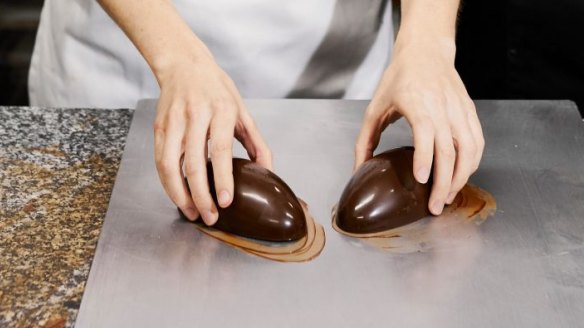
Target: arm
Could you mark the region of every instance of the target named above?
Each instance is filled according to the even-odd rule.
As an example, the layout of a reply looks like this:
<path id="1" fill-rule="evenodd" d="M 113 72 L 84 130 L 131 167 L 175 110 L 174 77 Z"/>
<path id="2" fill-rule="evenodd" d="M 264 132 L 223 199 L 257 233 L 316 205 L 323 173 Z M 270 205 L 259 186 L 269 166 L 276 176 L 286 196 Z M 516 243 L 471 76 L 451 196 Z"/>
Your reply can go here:
<path id="1" fill-rule="evenodd" d="M 244 145 L 251 159 L 266 167 L 271 169 L 271 153 L 255 126 L 253 121 L 245 108 L 235 84 L 217 64 L 209 50 L 180 17 L 169 0 L 99 0 L 101 5 L 123 30 L 144 57 L 157 79 L 161 91 L 154 128 L 156 166 L 164 189 L 173 201 L 189 219 L 194 220 L 200 215 L 207 224 L 213 224 L 218 218 L 218 212 L 210 195 L 206 172 L 207 142 L 210 137 L 210 149 L 219 206 L 228 207 L 233 198 L 232 145 L 234 135 Z M 184 170 L 193 196 L 189 196 L 183 177 L 182 164 L 184 158 Z"/>
<path id="2" fill-rule="evenodd" d="M 434 215 L 441 214 L 444 204 L 451 204 L 457 193 L 466 183 L 470 175 L 478 168 L 484 147 L 484 140 L 474 104 L 470 98 L 454 66 L 455 52 L 455 29 L 459 0 L 402 0 L 402 21 L 395 44 L 392 62 L 386 70 L 371 102 L 366 111 L 362 129 L 356 144 L 355 168 L 371 157 L 378 144 L 381 132 L 390 124 L 403 115 L 412 127 L 415 149 L 413 169 L 417 180 L 422 183 L 426 183 L 434 164 L 434 182 L 428 207 Z"/>

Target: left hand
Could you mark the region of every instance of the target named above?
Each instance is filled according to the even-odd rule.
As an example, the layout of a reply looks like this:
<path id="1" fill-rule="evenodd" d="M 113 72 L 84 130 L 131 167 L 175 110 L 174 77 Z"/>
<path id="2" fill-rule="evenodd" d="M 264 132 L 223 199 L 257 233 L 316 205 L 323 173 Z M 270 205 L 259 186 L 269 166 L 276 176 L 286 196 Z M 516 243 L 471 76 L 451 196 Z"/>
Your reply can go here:
<path id="1" fill-rule="evenodd" d="M 386 70 L 371 102 L 366 110 L 362 127 L 355 149 L 355 169 L 372 156 L 379 142 L 381 133 L 391 123 L 404 116 L 412 128 L 415 149 L 413 171 L 417 181 L 424 184 L 428 181 L 431 169 L 434 163 L 434 182 L 428 206 L 433 215 L 441 215 L 444 205 L 452 203 L 459 190 L 465 185 L 470 175 L 478 168 L 484 148 L 484 140 L 481 127 L 474 104 L 470 98 L 454 66 L 455 48 L 453 39 L 416 40 L 406 45 L 396 45 L 394 56 L 390 65 Z"/>

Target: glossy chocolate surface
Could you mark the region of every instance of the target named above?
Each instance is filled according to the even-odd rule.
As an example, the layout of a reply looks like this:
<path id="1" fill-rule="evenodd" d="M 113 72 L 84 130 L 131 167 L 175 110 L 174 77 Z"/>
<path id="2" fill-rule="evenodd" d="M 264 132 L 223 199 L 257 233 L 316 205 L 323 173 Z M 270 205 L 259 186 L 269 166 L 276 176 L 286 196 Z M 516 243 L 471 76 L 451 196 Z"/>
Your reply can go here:
<path id="1" fill-rule="evenodd" d="M 421 184 L 416 181 L 413 174 L 413 147 L 403 147 L 384 152 L 363 163 L 350 180 L 344 190 L 338 204 L 336 216 L 336 225 L 344 231 L 352 233 L 370 233 L 384 231 L 408 224 L 429 215 L 428 202 L 431 188 L 430 183 Z"/>
<path id="2" fill-rule="evenodd" d="M 307 228 L 304 212 L 297 198 L 287 184 L 272 172 L 246 159 L 233 158 L 234 194 L 232 204 L 225 209 L 218 206 L 214 184 L 213 169 L 210 160 L 207 164 L 207 171 L 210 190 L 219 212 L 219 220 L 213 225 L 215 229 L 240 236 L 259 240 L 280 242 L 298 240 L 307 235 Z M 203 224 L 200 218 L 197 223 Z"/>

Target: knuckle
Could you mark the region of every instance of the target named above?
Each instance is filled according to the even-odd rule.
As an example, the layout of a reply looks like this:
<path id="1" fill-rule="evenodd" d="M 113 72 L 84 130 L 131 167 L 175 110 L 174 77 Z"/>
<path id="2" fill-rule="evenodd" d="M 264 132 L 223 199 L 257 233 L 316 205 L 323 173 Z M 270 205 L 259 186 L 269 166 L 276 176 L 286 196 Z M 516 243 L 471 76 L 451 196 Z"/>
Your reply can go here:
<path id="1" fill-rule="evenodd" d="M 452 182 L 451 187 L 452 191 L 457 191 L 461 189 L 468 181 L 470 174 L 470 172 L 461 172 L 457 174 L 456 174 L 453 181 Z"/>
<path id="2" fill-rule="evenodd" d="M 472 174 L 476 172 L 477 171 L 479 167 L 479 163 L 474 163 L 476 164 L 472 164 L 474 165 L 472 166 L 470 174 Z"/>
<path id="3" fill-rule="evenodd" d="M 467 109 L 466 114 L 466 119 L 470 122 L 477 122 L 479 125 L 480 127 L 480 119 L 475 105 L 474 102 L 470 101 L 469 105 L 465 108 Z"/>
<path id="4" fill-rule="evenodd" d="M 459 150 L 462 154 L 464 156 L 473 156 L 475 153 L 476 155 L 477 147 L 475 143 L 472 139 L 468 138 L 462 138 L 460 141 L 460 150 Z"/>
<path id="5" fill-rule="evenodd" d="M 228 152 L 231 152 L 232 148 L 232 147 L 231 143 L 224 141 L 216 141 L 211 143 L 211 156 L 222 155 Z"/>
<path id="6" fill-rule="evenodd" d="M 224 172 L 220 170 L 215 170 L 214 173 L 214 178 L 215 190 L 219 191 L 223 189 L 230 189 L 233 184 L 232 172 Z"/>
<path id="7" fill-rule="evenodd" d="M 187 200 L 181 201 L 177 200 L 173 200 L 176 206 L 182 210 L 184 211 L 191 207 Z"/>
<path id="8" fill-rule="evenodd" d="M 199 191 L 200 192 L 193 192 L 192 197 L 192 199 L 196 207 L 200 210 L 205 209 L 209 209 L 211 206 L 211 199 L 209 195 Z"/>
<path id="9" fill-rule="evenodd" d="M 423 133 L 429 135 L 434 135 L 435 131 L 434 124 L 433 126 L 432 121 L 428 116 L 424 115 L 420 115 L 413 120 L 412 125 L 421 133 Z"/>
<path id="10" fill-rule="evenodd" d="M 449 191 L 449 195 L 448 193 L 449 196 L 451 192 L 452 193 L 456 194 L 463 188 L 466 183 L 466 181 L 465 181 L 455 186 L 453 185 Z"/>
<path id="11" fill-rule="evenodd" d="M 170 160 L 165 158 L 161 158 L 161 159 L 156 160 L 156 166 L 159 172 L 163 174 L 167 174 L 171 172 L 174 168 L 175 167 L 175 163 L 174 162 Z"/>
<path id="12" fill-rule="evenodd" d="M 379 121 L 383 120 L 385 116 L 391 112 L 396 110 L 398 108 L 393 104 L 389 104 L 385 102 L 378 100 L 372 100 L 371 102 L 365 111 L 363 117 L 363 124 L 371 127 L 375 126 Z"/>
<path id="13" fill-rule="evenodd" d="M 403 90 L 399 90 L 394 93 L 392 97 L 393 103 L 398 109 L 408 108 L 412 101 L 412 99 L 410 95 L 409 97 L 409 93 L 404 92 Z"/>
<path id="14" fill-rule="evenodd" d="M 467 184 L 468 180 L 468 176 L 465 176 L 465 177 L 461 179 L 453 186 L 451 191 L 453 192 L 457 192 L 459 191 Z"/>
<path id="15" fill-rule="evenodd" d="M 241 116 L 240 121 L 244 128 L 243 127 L 244 132 L 249 134 L 249 131 L 256 131 L 257 129 L 255 120 L 249 116 L 246 112 L 245 114 Z"/>
<path id="16" fill-rule="evenodd" d="M 214 131 L 221 130 L 228 130 L 232 133 L 235 131 L 237 123 L 237 116 L 235 112 L 228 112 L 224 113 L 220 113 L 214 120 L 211 127 L 212 131 L 213 134 Z"/>
<path id="17" fill-rule="evenodd" d="M 481 154 L 484 149 L 485 145 L 485 140 L 483 136 L 482 135 L 477 139 L 476 143 L 477 147 L 477 149 L 481 152 Z"/>
<path id="18" fill-rule="evenodd" d="M 226 97 L 219 97 L 212 99 L 210 102 L 210 107 L 215 111 L 225 112 L 229 112 L 233 110 L 236 106 L 235 105 L 231 100 Z"/>
<path id="19" fill-rule="evenodd" d="M 257 126 L 254 120 L 249 120 L 246 125 L 245 133 L 249 134 L 249 131 L 257 131 Z"/>
<path id="20" fill-rule="evenodd" d="M 199 104 L 191 104 L 186 107 L 186 116 L 189 121 L 199 121 L 203 116 L 203 112 L 204 114 L 206 110 L 204 105 Z"/>
<path id="21" fill-rule="evenodd" d="M 186 176 L 193 176 L 197 175 L 200 171 L 199 167 L 192 161 L 186 161 L 184 167 L 185 172 Z"/>
<path id="22" fill-rule="evenodd" d="M 156 132 L 160 132 L 164 133 L 166 130 L 166 128 L 163 120 L 159 119 L 156 119 L 153 125 L 153 129 L 155 133 L 155 137 L 156 136 Z"/>
<path id="23" fill-rule="evenodd" d="M 429 104 L 433 104 L 435 106 L 443 107 L 447 103 L 445 95 L 441 92 L 440 92 L 438 88 L 433 87 L 428 90 L 428 91 L 430 91 L 425 94 L 425 99 Z"/>
<path id="24" fill-rule="evenodd" d="M 479 168 L 481 163 L 481 158 L 479 157 L 475 162 L 472 169 L 472 173 L 476 172 Z"/>
<path id="25" fill-rule="evenodd" d="M 467 96 L 466 107 L 469 111 L 469 115 L 476 115 L 476 107 L 474 102 L 468 97 Z"/>
<path id="26" fill-rule="evenodd" d="M 477 147 L 474 142 L 471 142 L 467 147 L 465 151 L 467 157 L 474 158 L 477 153 Z"/>
<path id="27" fill-rule="evenodd" d="M 367 109 L 364 114 L 364 121 L 367 122 L 375 121 L 378 115 L 376 111 L 371 107 Z"/>
<path id="28" fill-rule="evenodd" d="M 446 183 L 442 185 L 437 186 L 436 193 L 441 199 L 445 199 L 450 192 L 451 190 L 451 185 L 450 183 Z"/>
<path id="29" fill-rule="evenodd" d="M 455 152 L 453 146 L 449 145 L 451 146 L 441 146 L 437 147 L 437 151 L 439 156 L 445 159 L 452 160 L 453 160 L 455 156 Z"/>
<path id="30" fill-rule="evenodd" d="M 370 149 L 371 148 L 368 143 L 362 142 L 357 142 L 354 148 L 354 153 L 356 154 L 360 154 L 364 152 L 368 152 Z"/>
<path id="31" fill-rule="evenodd" d="M 473 173 L 477 171 L 479 169 L 480 165 L 480 159 L 474 167 Z"/>
<path id="32" fill-rule="evenodd" d="M 422 113 L 417 113 L 417 115 L 413 118 L 412 123 L 414 125 L 422 127 L 426 127 L 428 126 L 433 127 L 431 118 L 430 117 L 427 113 Z"/>
<path id="33" fill-rule="evenodd" d="M 271 163 L 273 158 L 272 151 L 268 148 L 263 148 L 259 149 L 259 148 L 255 150 L 255 153 L 253 157 L 255 161 L 259 161 Z"/>
<path id="34" fill-rule="evenodd" d="M 445 199 L 449 193 L 451 189 L 449 184 L 447 185 L 435 185 L 435 187 L 432 193 L 432 197 L 434 197 L 434 199 Z"/>

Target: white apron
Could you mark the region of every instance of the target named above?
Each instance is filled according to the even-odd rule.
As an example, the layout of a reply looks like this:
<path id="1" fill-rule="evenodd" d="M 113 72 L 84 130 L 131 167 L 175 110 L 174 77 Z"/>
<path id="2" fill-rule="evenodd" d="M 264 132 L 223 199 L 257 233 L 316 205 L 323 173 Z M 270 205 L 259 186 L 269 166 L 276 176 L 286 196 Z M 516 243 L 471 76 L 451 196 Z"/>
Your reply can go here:
<path id="1" fill-rule="evenodd" d="M 179 0 L 173 2 L 177 10 L 197 35 L 209 48 L 218 63 L 232 78 L 245 98 L 337 98 L 370 99 L 390 57 L 393 41 L 390 6 L 383 0 L 303 0 L 287 1 L 265 0 Z M 94 107 L 107 108 L 134 107 L 138 99 L 158 97 L 158 85 L 146 62 L 125 35 L 94 0 L 45 0 L 29 73 L 29 93 L 31 105 L 58 107 Z"/>

